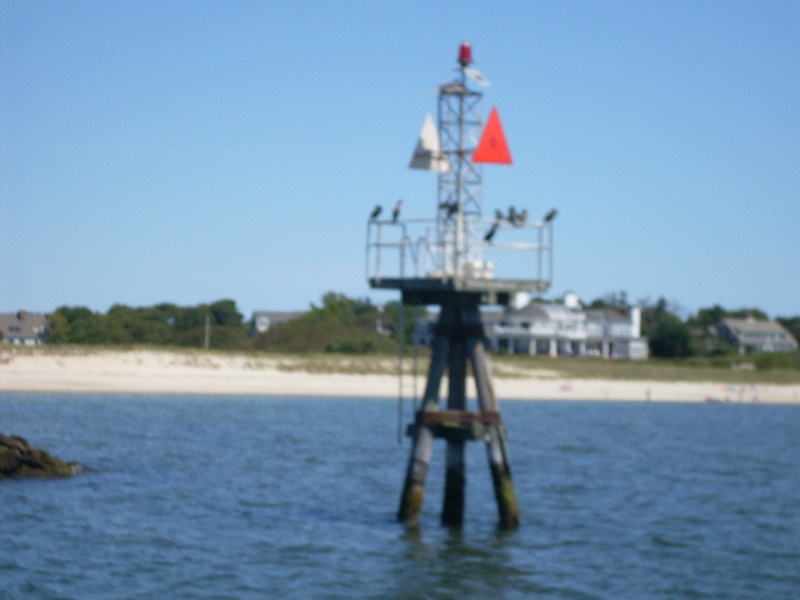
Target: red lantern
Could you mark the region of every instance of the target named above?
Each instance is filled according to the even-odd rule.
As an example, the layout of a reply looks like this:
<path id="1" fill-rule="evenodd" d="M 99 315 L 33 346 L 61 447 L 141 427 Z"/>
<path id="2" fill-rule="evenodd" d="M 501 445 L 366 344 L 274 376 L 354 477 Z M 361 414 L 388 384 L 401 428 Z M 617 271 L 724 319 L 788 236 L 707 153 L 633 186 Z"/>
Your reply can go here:
<path id="1" fill-rule="evenodd" d="M 472 54 L 471 47 L 470 43 L 466 40 L 464 40 L 461 45 L 459 49 L 459 61 L 462 66 L 465 66 L 472 62 Z"/>

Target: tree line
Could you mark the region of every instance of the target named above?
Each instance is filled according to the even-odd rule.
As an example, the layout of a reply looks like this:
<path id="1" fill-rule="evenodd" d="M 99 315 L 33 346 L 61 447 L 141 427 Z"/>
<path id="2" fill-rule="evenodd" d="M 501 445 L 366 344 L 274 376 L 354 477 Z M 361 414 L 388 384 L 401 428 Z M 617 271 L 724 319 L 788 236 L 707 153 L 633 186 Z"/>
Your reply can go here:
<path id="1" fill-rule="evenodd" d="M 351 298 L 341 293 L 329 292 L 295 319 L 271 326 L 266 333 L 257 333 L 230 298 L 189 307 L 163 303 L 148 307 L 132 307 L 121 304 L 114 305 L 104 314 L 82 307 L 61 306 L 48 316 L 49 331 L 48 344 L 132 345 L 137 344 L 185 347 L 204 347 L 207 321 L 210 348 L 283 352 L 390 353 L 396 351 L 400 316 L 400 303 L 395 301 L 379 307 L 367 298 Z M 725 317 L 767 319 L 767 315 L 756 307 L 728 311 L 719 305 L 701 309 L 695 314 L 681 319 L 679 307 L 660 297 L 656 302 L 640 300 L 642 335 L 648 339 L 651 355 L 660 358 L 711 357 L 736 353 L 736 349 L 716 335 L 716 325 Z M 592 301 L 586 308 L 607 308 L 626 313 L 631 306 L 624 292 L 614 292 Z M 405 306 L 402 336 L 411 343 L 414 319 L 427 314 L 425 307 Z M 800 339 L 800 316 L 776 318 L 796 339 Z"/>
<path id="2" fill-rule="evenodd" d="M 271 326 L 267 332 L 258 334 L 230 298 L 195 306 L 180 306 L 168 302 L 149 307 L 132 307 L 120 304 L 114 305 L 105 313 L 95 312 L 86 307 L 61 306 L 48 316 L 48 344 L 129 345 L 138 344 L 181 347 L 203 347 L 208 333 L 209 347 L 214 349 L 255 350 L 282 352 L 332 352 L 358 354 L 396 352 L 400 302 L 390 302 L 380 308 L 367 298 L 350 298 L 340 293 L 330 292 L 323 296 L 320 305 L 311 304 L 310 309 L 291 321 Z M 403 334 L 407 341 L 411 340 L 414 317 L 426 313 L 423 307 L 405 307 Z M 380 321 L 383 325 L 380 330 L 376 326 Z"/>
<path id="3" fill-rule="evenodd" d="M 203 346 L 206 333 L 206 320 L 208 319 L 210 337 L 215 348 L 237 348 L 246 337 L 247 327 L 233 300 L 225 299 L 208 304 L 186 307 L 164 302 L 151 307 L 132 307 L 121 304 L 114 305 L 105 314 L 93 311 L 88 308 L 63 306 L 48 316 L 48 342 L 54 344 L 120 345 L 143 344 L 191 347 Z"/>

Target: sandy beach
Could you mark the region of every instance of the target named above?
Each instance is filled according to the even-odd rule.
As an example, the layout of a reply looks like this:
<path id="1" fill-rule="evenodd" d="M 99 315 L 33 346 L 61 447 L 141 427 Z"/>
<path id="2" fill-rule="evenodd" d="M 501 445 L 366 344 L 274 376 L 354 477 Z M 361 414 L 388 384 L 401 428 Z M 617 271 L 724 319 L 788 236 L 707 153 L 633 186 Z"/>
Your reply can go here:
<path id="1" fill-rule="evenodd" d="M 149 350 L 66 352 L 38 351 L 19 351 L 4 349 L 0 354 L 0 392 L 20 391 L 37 392 L 179 394 L 219 394 L 285 396 L 378 397 L 397 398 L 399 391 L 398 377 L 392 375 L 316 374 L 282 369 L 279 358 L 239 356 L 219 353 L 179 352 Z M 624 381 L 589 379 L 564 379 L 544 371 L 539 377 L 494 377 L 495 390 L 499 400 L 607 400 L 703 402 L 714 401 L 780 403 L 800 403 L 800 385 L 739 385 L 735 383 L 705 382 Z M 411 376 L 404 377 L 403 395 L 409 397 L 425 388 L 425 375 L 421 372 L 415 384 Z M 475 394 L 474 389 L 469 389 L 472 398 Z"/>

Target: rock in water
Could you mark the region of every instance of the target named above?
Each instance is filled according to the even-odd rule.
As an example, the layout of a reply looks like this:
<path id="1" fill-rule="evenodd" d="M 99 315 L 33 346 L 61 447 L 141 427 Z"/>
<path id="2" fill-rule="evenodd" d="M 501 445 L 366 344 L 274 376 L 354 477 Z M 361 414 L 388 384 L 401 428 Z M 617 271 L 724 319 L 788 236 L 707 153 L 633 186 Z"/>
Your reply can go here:
<path id="1" fill-rule="evenodd" d="M 44 478 L 49 477 L 68 477 L 78 474 L 81 470 L 80 464 L 76 462 L 65 462 L 52 456 L 44 450 L 31 447 L 24 438 L 17 436 L 7 436 L 0 433 L 0 480 L 7 478 L 36 477 Z"/>

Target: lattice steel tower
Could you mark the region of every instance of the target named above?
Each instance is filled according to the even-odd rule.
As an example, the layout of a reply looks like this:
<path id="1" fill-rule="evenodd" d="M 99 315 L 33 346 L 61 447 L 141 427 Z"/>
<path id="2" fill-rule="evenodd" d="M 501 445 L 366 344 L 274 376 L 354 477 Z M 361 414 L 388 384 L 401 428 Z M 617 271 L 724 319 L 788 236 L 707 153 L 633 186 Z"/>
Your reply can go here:
<path id="1" fill-rule="evenodd" d="M 455 252 L 449 259 L 455 272 L 471 261 L 478 261 L 483 258 L 478 254 L 480 245 L 475 243 L 478 233 L 475 229 L 473 219 L 482 217 L 481 194 L 481 167 L 469 160 L 477 144 L 482 127 L 481 109 L 482 105 L 482 93 L 466 88 L 467 74 L 462 67 L 460 80 L 440 86 L 438 100 L 438 128 L 441 144 L 441 156 L 449 167 L 438 175 L 438 194 L 437 231 L 443 234 L 440 244 L 454 248 Z M 468 64 L 462 55 L 459 60 L 464 68 Z"/>

